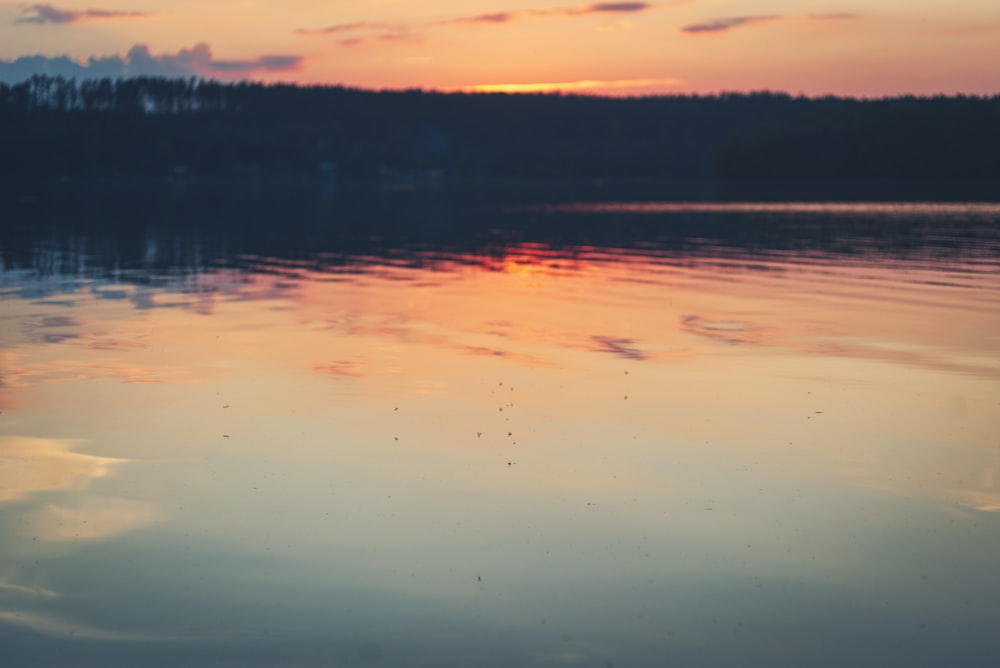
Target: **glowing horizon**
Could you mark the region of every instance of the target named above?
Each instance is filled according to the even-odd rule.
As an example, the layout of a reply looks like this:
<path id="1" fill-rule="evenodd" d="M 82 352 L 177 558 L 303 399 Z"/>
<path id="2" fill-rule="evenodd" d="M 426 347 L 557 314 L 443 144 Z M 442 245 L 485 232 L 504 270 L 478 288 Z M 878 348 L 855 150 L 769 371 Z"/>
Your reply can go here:
<path id="1" fill-rule="evenodd" d="M 215 0 L 209 4 L 183 0 L 65 0 L 57 4 L 26 4 L 0 1 L 0 81 L 16 82 L 38 73 L 85 77 L 144 75 L 197 76 L 219 79 L 340 85 L 372 89 L 414 88 L 445 91 L 564 92 L 610 95 L 634 95 L 769 90 L 795 94 L 876 97 L 909 94 L 1000 94 L 1000 77 L 991 65 L 1000 59 L 1000 8 L 971 0 L 958 0 L 945 8 L 936 3 L 883 0 L 865 6 L 843 0 L 816 7 L 790 0 L 765 3 L 742 0 L 643 2 L 580 2 L 553 0 L 518 0 L 501 5 L 485 1 L 348 0 L 333 8 L 314 0 L 292 0 L 278 9 L 258 0 Z"/>

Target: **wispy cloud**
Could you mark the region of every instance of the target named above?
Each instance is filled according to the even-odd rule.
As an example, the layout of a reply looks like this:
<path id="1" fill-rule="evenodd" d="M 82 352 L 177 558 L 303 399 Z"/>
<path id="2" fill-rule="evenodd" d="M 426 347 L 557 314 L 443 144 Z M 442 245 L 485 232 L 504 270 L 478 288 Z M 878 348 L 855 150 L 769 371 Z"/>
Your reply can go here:
<path id="1" fill-rule="evenodd" d="M 108 19 L 145 17 L 152 15 L 148 12 L 136 11 L 126 11 L 99 9 L 69 10 L 61 9 L 49 4 L 35 4 L 22 9 L 24 15 L 15 19 L 15 23 L 47 24 L 45 23 L 60 24 L 77 23 L 82 21 Z"/>
<path id="2" fill-rule="evenodd" d="M 316 29 L 296 29 L 295 34 L 333 35 L 347 33 L 362 31 L 403 31 L 407 29 L 407 25 L 397 22 L 373 21 L 360 21 L 350 23 L 338 24 Z"/>
<path id="3" fill-rule="evenodd" d="M 420 36 L 410 32 L 382 32 L 371 35 L 350 37 L 337 41 L 341 46 L 350 47 L 362 45 L 373 41 L 392 42 L 419 42 L 423 41 Z"/>
<path id="4" fill-rule="evenodd" d="M 751 15 L 717 18 L 683 26 L 681 32 L 692 34 L 718 34 L 737 28 L 783 20 L 813 21 L 818 22 L 851 20 L 859 18 L 859 14 L 849 13 L 830 13 L 826 14 L 814 14 L 798 16 L 780 15 Z"/>
<path id="5" fill-rule="evenodd" d="M 618 16 L 639 13 L 665 6 L 680 4 L 688 0 L 678 0 L 674 2 L 606 2 L 572 6 L 508 11 L 499 11 L 413 24 L 385 21 L 361 21 L 337 24 L 315 29 L 305 28 L 297 29 L 294 33 L 305 35 L 336 35 L 343 36 L 339 43 L 344 46 L 355 46 L 374 40 L 419 40 L 416 30 L 438 27 L 460 25 L 504 25 L 521 19 L 565 17 L 580 17 L 593 15 Z"/>
<path id="6" fill-rule="evenodd" d="M 699 33 L 718 33 L 723 32 L 740 27 L 783 19 L 784 17 L 780 15 L 754 15 L 746 16 L 728 17 L 708 20 L 703 22 L 687 25 L 681 28 L 681 32 L 698 34 Z"/>
<path id="7" fill-rule="evenodd" d="M 579 6 L 521 10 L 511 12 L 503 11 L 456 18 L 438 22 L 437 25 L 460 24 L 504 24 L 521 18 L 542 17 L 574 17 L 598 14 L 612 14 L 616 15 L 642 12 L 655 8 L 657 4 L 644 2 L 613 2 L 611 3 L 597 3 Z"/>
<path id="8" fill-rule="evenodd" d="M 48 57 L 43 55 L 23 56 L 11 61 L 0 60 L 0 81 L 11 82 L 22 81 L 37 73 L 66 77 L 91 78 L 138 76 L 159 76 L 178 77 L 199 76 L 224 78 L 243 77 L 263 72 L 280 72 L 297 70 L 301 65 L 303 58 L 297 55 L 283 54 L 269 54 L 247 59 L 216 59 L 209 44 L 200 43 L 188 49 L 182 49 L 173 54 L 153 54 L 148 46 L 140 44 L 133 46 L 126 55 L 94 56 L 82 61 L 72 59 L 67 56 Z"/>
<path id="9" fill-rule="evenodd" d="M 338 43 L 343 46 L 357 46 L 373 40 L 388 41 L 416 41 L 420 38 L 413 34 L 412 29 L 409 25 L 400 22 L 380 21 L 361 21 L 334 25 L 314 29 L 297 29 L 294 33 L 305 35 L 327 35 L 342 36 Z"/>
<path id="10" fill-rule="evenodd" d="M 419 37 L 408 32 L 401 32 L 386 31 L 377 34 L 375 37 L 380 40 L 387 41 L 419 41 Z"/>
<path id="11" fill-rule="evenodd" d="M 590 13 L 621 12 L 627 12 L 642 11 L 653 7 L 652 3 L 640 2 L 620 2 L 616 3 L 600 3 L 589 5 L 585 10 Z"/>
<path id="12" fill-rule="evenodd" d="M 501 12 L 497 12 L 457 18 L 439 22 L 440 25 L 455 24 L 475 24 L 479 23 L 486 24 L 501 24 L 509 22 L 515 19 L 518 15 L 524 13 Z"/>

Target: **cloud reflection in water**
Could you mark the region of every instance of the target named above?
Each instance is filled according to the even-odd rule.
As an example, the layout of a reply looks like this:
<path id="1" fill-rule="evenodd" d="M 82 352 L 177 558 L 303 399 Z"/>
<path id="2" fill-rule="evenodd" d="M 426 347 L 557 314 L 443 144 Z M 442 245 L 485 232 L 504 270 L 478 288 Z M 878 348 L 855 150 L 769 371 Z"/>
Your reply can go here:
<path id="1" fill-rule="evenodd" d="M 85 489 L 92 481 L 109 475 L 115 466 L 121 464 L 124 460 L 85 454 L 73 451 L 83 442 L 76 440 L 39 438 L 35 437 L 0 436 L 0 502 L 17 501 L 35 492 Z"/>

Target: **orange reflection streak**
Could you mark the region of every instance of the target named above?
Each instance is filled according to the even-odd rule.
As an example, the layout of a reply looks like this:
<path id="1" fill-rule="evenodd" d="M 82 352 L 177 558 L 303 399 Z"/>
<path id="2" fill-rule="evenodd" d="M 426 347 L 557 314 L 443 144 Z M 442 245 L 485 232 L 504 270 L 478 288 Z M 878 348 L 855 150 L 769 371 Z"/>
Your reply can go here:
<path id="1" fill-rule="evenodd" d="M 871 459 L 870 449 L 890 449 L 891 441 L 948 443 L 959 432 L 970 455 L 953 466 L 955 481 L 980 464 L 996 423 L 987 407 L 1000 379 L 996 275 L 971 262 L 931 268 L 920 262 L 884 262 L 862 257 L 758 253 L 711 247 L 700 253 L 658 248 L 570 247 L 525 242 L 486 253 L 408 253 L 387 261 L 374 257 L 349 258 L 327 270 L 249 257 L 247 273 L 211 272 L 202 279 L 211 290 L 211 317 L 189 308 L 149 308 L 138 321 L 129 302 L 80 301 L 79 321 L 124 342 L 143 332 L 156 332 L 147 345 L 111 350 L 77 346 L 75 342 L 22 342 L 5 356 L 5 382 L 42 406 L 78 418 L 104 399 L 104 410 L 133 403 L 159 418 L 164 433 L 135 446 L 144 452 L 236 444 L 242 453 L 268 453 L 279 443 L 297 455 L 314 447 L 319 459 L 347 443 L 386 443 L 408 448 L 414 460 L 431 450 L 446 459 L 457 450 L 508 456 L 515 440 L 537 466 L 515 482 L 497 477 L 488 484 L 538 490 L 653 488 L 652 475 L 640 467 L 626 480 L 607 481 L 600 464 L 603 448 L 638 441 L 630 455 L 640 459 L 693 442 L 711 441 L 722 459 L 752 450 L 794 470 L 822 476 L 838 475 L 871 488 L 900 490 L 885 474 L 901 461 Z M 73 388 L 83 373 L 121 378 L 201 381 L 202 388 L 151 387 Z M 933 491 L 984 510 L 995 506 L 995 484 L 978 480 Z M 567 452 L 590 453 L 571 479 L 556 479 Z M 108 507 L 107 529 L 133 526 L 124 508 Z M 72 516 L 60 505 L 35 518 L 48 528 Z M 394 423 L 372 413 L 389 400 L 403 406 Z M 153 302 L 174 303 L 187 299 L 162 291 Z M 51 483 L 73 486 L 80 478 L 65 475 Z M 952 410 L 952 399 L 970 406 L 964 413 Z"/>
<path id="2" fill-rule="evenodd" d="M 683 254 L 624 252 L 597 248 L 557 249 L 538 243 L 516 245 L 496 254 L 433 261 L 449 283 L 466 275 L 475 287 L 467 300 L 452 291 L 421 290 L 419 302 L 408 290 L 398 293 L 391 284 L 378 291 L 379 312 L 392 316 L 377 326 L 360 313 L 344 331 L 368 335 L 379 333 L 404 341 L 458 346 L 446 331 L 493 338 L 496 343 L 476 343 L 471 349 L 505 351 L 513 342 L 552 344 L 562 348 L 593 350 L 595 341 L 657 341 L 662 353 L 702 347 L 689 333 L 707 342 L 778 347 L 800 352 L 858 356 L 996 376 L 1000 371 L 989 359 L 994 344 L 985 336 L 995 318 L 969 302 L 984 295 L 968 290 L 984 283 L 978 270 L 963 276 L 961 266 L 949 282 L 918 264 L 912 268 L 855 263 L 830 264 L 788 256 L 754 260 L 693 258 Z M 319 305 L 337 300 L 315 281 L 303 284 L 302 303 Z M 594 313 L 620 313 L 625 319 L 609 331 L 595 323 Z M 964 325 L 946 319 L 926 323 L 926 308 L 934 308 L 965 320 Z M 948 349 L 967 351 L 961 360 Z"/>
<path id="3" fill-rule="evenodd" d="M 555 249 L 540 243 L 524 243 L 505 250 L 501 255 L 478 258 L 477 266 L 487 271 L 500 272 L 516 276 L 523 279 L 556 275 L 562 273 L 587 271 L 593 269 L 578 261 L 573 254 L 568 254 L 565 250 Z"/>
<path id="4" fill-rule="evenodd" d="M 930 202 L 926 203 L 916 202 L 615 202 L 611 203 L 578 203 L 563 205 L 545 205 L 537 207 L 524 207 L 520 210 L 561 211 L 571 213 L 598 213 L 621 212 L 633 213 L 700 212 L 718 213 L 737 212 L 814 213 L 843 214 L 897 214 L 901 216 L 926 216 L 959 215 L 966 217 L 971 215 L 982 216 L 991 219 L 1000 214 L 1000 203 L 984 202 Z"/>

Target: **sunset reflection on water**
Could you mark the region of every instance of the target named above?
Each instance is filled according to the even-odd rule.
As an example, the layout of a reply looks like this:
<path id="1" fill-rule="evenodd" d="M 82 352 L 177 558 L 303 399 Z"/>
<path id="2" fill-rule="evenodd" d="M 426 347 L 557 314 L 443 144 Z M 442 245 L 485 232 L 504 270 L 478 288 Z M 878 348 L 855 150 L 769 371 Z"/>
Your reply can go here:
<path id="1" fill-rule="evenodd" d="M 296 258 L 245 251 L 154 276 L 139 270 L 60 272 L 8 265 L 1 275 L 0 507 L 0 639 L 20 656 L 55 661 L 61 652 L 77 651 L 75 665 L 126 665 L 137 656 L 164 657 L 175 665 L 549 665 L 713 665 L 803 662 L 807 665 L 935 664 L 946 655 L 976 666 L 995 622 L 1000 510 L 1000 276 L 996 247 L 941 245 L 887 253 L 873 242 L 852 252 L 735 247 L 717 239 L 690 237 L 677 244 L 573 245 L 531 240 L 487 244 L 475 251 L 419 247 L 355 254 L 320 249 Z M 575 211 L 555 215 L 634 215 Z"/>

